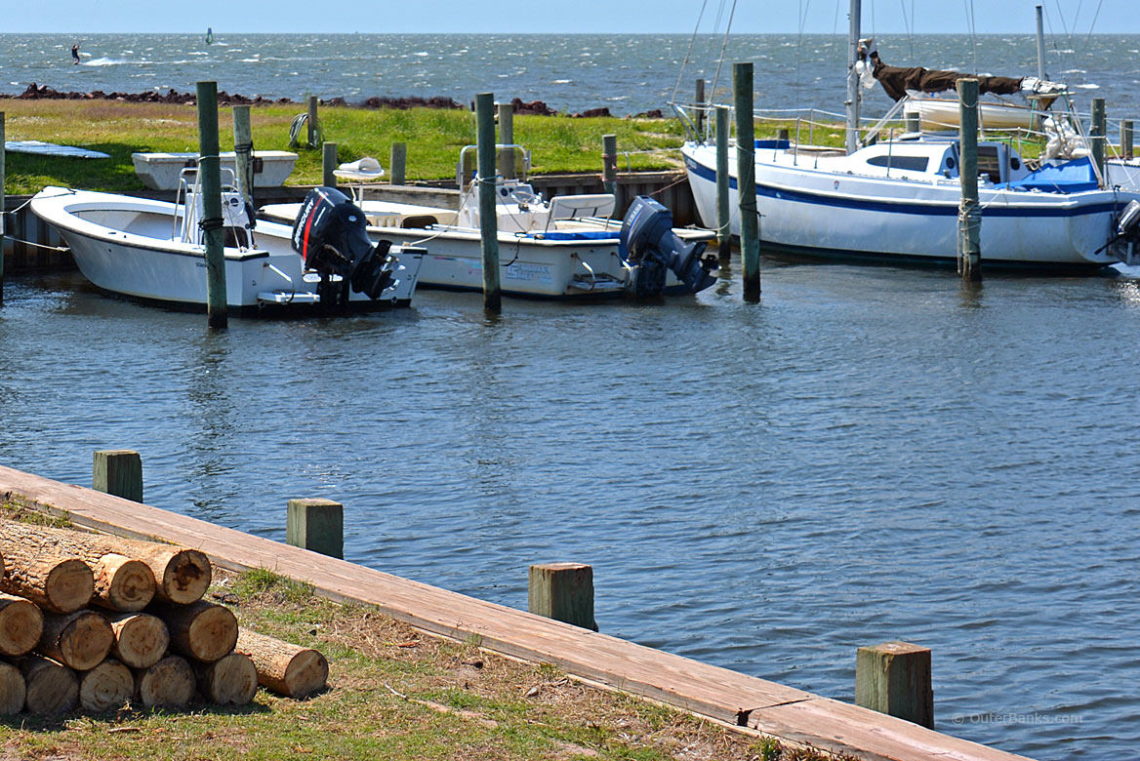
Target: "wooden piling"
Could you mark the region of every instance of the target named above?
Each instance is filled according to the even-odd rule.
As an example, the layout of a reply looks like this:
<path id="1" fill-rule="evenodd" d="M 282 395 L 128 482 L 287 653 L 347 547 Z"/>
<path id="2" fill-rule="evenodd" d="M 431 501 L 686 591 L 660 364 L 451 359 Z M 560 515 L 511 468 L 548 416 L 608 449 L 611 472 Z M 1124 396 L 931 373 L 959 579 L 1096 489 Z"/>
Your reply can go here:
<path id="1" fill-rule="evenodd" d="M 332 557 L 343 558 L 343 504 L 326 499 L 290 499 L 287 506 L 286 542 L 291 545 L 321 553 Z"/>
<path id="2" fill-rule="evenodd" d="M 227 325 L 227 300 L 224 261 L 224 240 L 221 201 L 220 167 L 217 104 L 217 84 L 212 81 L 199 81 L 197 85 L 197 106 L 199 126 L 199 161 L 198 170 L 201 174 L 201 189 L 203 201 L 203 216 L 200 222 L 205 240 L 205 256 L 207 275 L 207 302 L 208 326 L 212 329 L 224 329 Z"/>
<path id="3" fill-rule="evenodd" d="M 492 314 L 501 314 L 501 296 L 496 207 L 496 173 L 495 169 L 496 149 L 493 93 L 479 93 L 476 98 L 478 167 L 480 226 L 481 230 L 484 310 Z"/>
<path id="4" fill-rule="evenodd" d="M 596 631 L 598 627 L 594 617 L 594 595 L 592 566 L 584 564 L 563 562 L 531 565 L 529 569 L 528 598 L 528 610 L 532 613 Z"/>
<path id="5" fill-rule="evenodd" d="M 390 170 L 389 179 L 391 185 L 404 185 L 406 180 L 406 164 L 407 148 L 405 143 L 401 142 L 397 142 L 392 144 L 390 152 Z"/>
<path id="6" fill-rule="evenodd" d="M 1120 153 L 1123 158 L 1129 160 L 1134 157 L 1134 126 L 1132 120 L 1122 120 L 1121 124 L 1120 141 Z M 0 114 L 1 119 L 3 114 Z"/>
<path id="7" fill-rule="evenodd" d="M 617 138 L 615 134 L 603 135 L 603 186 L 605 192 L 615 196 L 615 210 L 620 215 L 623 208 L 618 198 L 617 165 Z"/>
<path id="8" fill-rule="evenodd" d="M 254 184 L 253 148 L 250 114 L 250 105 L 234 105 L 233 110 L 233 122 L 236 180 L 239 191 L 244 201 L 252 206 L 254 202 L 253 194 Z"/>
<path id="9" fill-rule="evenodd" d="M 1105 98 L 1093 98 L 1091 110 L 1090 146 L 1092 159 L 1096 167 L 1102 188 L 1104 186 L 1106 143 L 1106 111 Z"/>
<path id="10" fill-rule="evenodd" d="M 740 246 L 743 268 L 744 302 L 759 303 L 761 293 L 759 239 L 760 234 L 755 179 L 755 134 L 753 118 L 753 64 L 747 62 L 733 64 L 734 97 L 736 114 L 736 143 L 739 209 L 741 222 Z"/>
<path id="11" fill-rule="evenodd" d="M 336 177 L 334 173 L 338 165 L 337 160 L 337 143 L 325 142 L 322 147 L 322 185 L 330 187 L 336 187 Z"/>
<path id="12" fill-rule="evenodd" d="M 317 148 L 319 137 L 318 107 L 319 99 L 315 96 L 308 96 L 307 101 L 307 143 L 309 148 Z"/>
<path id="13" fill-rule="evenodd" d="M 695 82 L 695 96 L 694 100 L 695 120 L 696 131 L 698 136 L 703 135 L 706 122 L 706 80 L 702 78 L 698 78 Z"/>
<path id="14" fill-rule="evenodd" d="M 504 146 L 510 146 L 514 144 L 513 129 L 513 103 L 496 103 L 498 127 L 498 142 Z M 516 174 L 515 169 L 515 148 L 502 147 L 498 152 L 497 161 L 499 174 L 505 178 L 514 178 Z"/>
<path id="15" fill-rule="evenodd" d="M 917 133 L 921 132 L 921 120 L 919 112 L 909 112 L 905 114 L 905 131 L 908 133 Z"/>
<path id="16" fill-rule="evenodd" d="M 718 256 L 721 266 L 727 266 L 731 257 L 731 251 L 729 155 L 730 130 L 729 123 L 729 107 L 719 105 L 716 109 L 716 161 Z"/>
<path id="17" fill-rule="evenodd" d="M 137 502 L 143 502 L 143 482 L 141 458 L 139 452 L 131 450 L 98 450 L 93 453 L 93 489 Z"/>
<path id="18" fill-rule="evenodd" d="M 861 647 L 857 649 L 855 699 L 858 706 L 871 709 L 933 729 L 934 715 L 930 649 L 903 642 L 890 642 L 871 647 Z"/>
<path id="19" fill-rule="evenodd" d="M 981 282 L 980 226 L 981 222 L 981 209 L 978 198 L 978 169 L 977 146 L 978 117 L 977 110 L 979 88 L 978 79 L 966 78 L 956 81 L 960 104 L 960 152 L 959 167 L 961 194 L 958 221 L 958 271 L 964 282 Z"/>
<path id="20" fill-rule="evenodd" d="M 4 302 L 4 240 L 6 233 L 6 217 L 7 219 L 5 190 L 6 180 L 5 151 L 3 147 L 6 139 L 5 122 L 5 113 L 0 111 L 0 306 Z"/>

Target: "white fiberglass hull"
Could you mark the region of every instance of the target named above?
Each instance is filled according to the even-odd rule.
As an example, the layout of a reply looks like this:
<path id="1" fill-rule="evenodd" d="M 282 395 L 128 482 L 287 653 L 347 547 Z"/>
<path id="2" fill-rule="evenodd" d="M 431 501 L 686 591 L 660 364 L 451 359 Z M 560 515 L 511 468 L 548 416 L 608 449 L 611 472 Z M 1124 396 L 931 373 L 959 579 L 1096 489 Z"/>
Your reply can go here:
<path id="1" fill-rule="evenodd" d="M 856 259 L 898 259 L 918 261 L 956 260 L 960 190 L 956 180 L 922 182 L 817 170 L 810 155 L 795 159 L 790 152 L 756 149 L 756 189 L 761 241 L 766 245 L 808 255 Z M 1090 270 L 1116 261 L 1102 249 L 1110 237 L 1115 217 L 1134 195 L 1107 190 L 1066 194 L 986 188 L 979 189 L 982 209 L 981 248 L 983 264 L 1061 270 Z M 683 149 L 687 171 L 699 212 L 706 225 L 716 226 L 715 147 L 689 143 Z M 734 151 L 730 151 L 730 201 L 732 233 L 740 234 Z"/>
<path id="2" fill-rule="evenodd" d="M 207 300 L 206 262 L 203 247 L 173 239 L 177 210 L 174 204 L 111 194 L 48 187 L 31 201 L 32 212 L 56 228 L 71 250 L 80 272 L 95 286 L 113 293 L 172 306 L 205 307 Z M 254 310 L 266 307 L 294 307 L 311 309 L 318 301 L 316 283 L 304 282 L 301 257 L 291 249 L 291 227 L 264 221 L 255 230 L 256 248 L 246 250 L 226 247 L 224 253 L 227 307 L 240 310 Z M 350 297 L 351 306 L 365 308 L 408 305 L 415 290 L 422 252 L 402 252 L 397 282 L 374 301 L 354 292 Z"/>

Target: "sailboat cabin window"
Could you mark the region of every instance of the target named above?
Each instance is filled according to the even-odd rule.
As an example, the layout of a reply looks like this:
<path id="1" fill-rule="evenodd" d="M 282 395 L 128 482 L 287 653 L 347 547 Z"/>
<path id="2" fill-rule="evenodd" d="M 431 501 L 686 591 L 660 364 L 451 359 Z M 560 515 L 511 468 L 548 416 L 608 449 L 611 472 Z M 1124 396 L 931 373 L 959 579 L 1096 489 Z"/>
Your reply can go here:
<path id="1" fill-rule="evenodd" d="M 912 171 L 923 172 L 927 171 L 929 161 L 928 157 L 924 156 L 882 155 L 878 155 L 869 158 L 867 161 L 870 165 L 889 168 Z"/>

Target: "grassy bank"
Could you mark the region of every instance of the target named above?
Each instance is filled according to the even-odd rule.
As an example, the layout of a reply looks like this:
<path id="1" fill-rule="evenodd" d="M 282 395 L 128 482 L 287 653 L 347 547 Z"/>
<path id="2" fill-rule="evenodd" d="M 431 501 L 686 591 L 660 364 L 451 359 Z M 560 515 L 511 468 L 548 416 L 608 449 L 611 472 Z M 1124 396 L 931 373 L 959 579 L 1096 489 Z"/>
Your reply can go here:
<path id="1" fill-rule="evenodd" d="M 52 158 L 9 153 L 7 157 L 7 192 L 11 194 L 33 193 L 48 184 L 117 191 L 142 189 L 130 159 L 131 153 L 198 151 L 197 119 L 195 106 L 102 101 L 0 99 L 0 110 L 5 111 L 7 140 L 37 140 L 94 149 L 112 155 L 108 160 Z M 322 107 L 319 114 L 325 140 L 337 143 L 340 162 L 373 155 L 387 165 L 392 142 L 406 142 L 408 181 L 454 178 L 459 149 L 475 141 L 474 115 L 467 111 L 426 109 L 401 110 Z M 616 134 L 621 152 L 621 169 L 665 169 L 678 166 L 683 130 L 677 119 L 570 118 L 519 115 L 514 120 L 516 140 L 532 151 L 535 173 L 601 171 L 602 135 Z M 252 107 L 251 120 L 256 150 L 289 150 L 290 123 L 304 108 L 297 104 Z M 321 150 L 299 149 L 300 157 L 289 184 L 315 184 L 321 181 Z M 233 149 L 232 112 L 228 107 L 219 111 L 222 150 Z"/>

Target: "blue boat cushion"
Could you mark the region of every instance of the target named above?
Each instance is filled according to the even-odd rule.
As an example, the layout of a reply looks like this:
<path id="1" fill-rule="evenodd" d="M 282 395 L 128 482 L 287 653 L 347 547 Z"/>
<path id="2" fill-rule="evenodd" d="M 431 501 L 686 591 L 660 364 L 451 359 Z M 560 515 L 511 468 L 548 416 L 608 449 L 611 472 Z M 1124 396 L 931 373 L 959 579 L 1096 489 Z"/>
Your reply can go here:
<path id="1" fill-rule="evenodd" d="M 1059 193 L 1073 193 L 1098 189 L 1098 184 L 1091 158 L 1084 157 L 1057 165 L 1045 165 L 1021 179 L 997 186 L 1013 189 L 1036 190 Z"/>
<path id="2" fill-rule="evenodd" d="M 617 241 L 619 237 L 619 231 L 551 231 L 543 233 L 527 233 L 525 237 L 541 239 L 565 241 L 578 240 L 610 240 Z"/>

